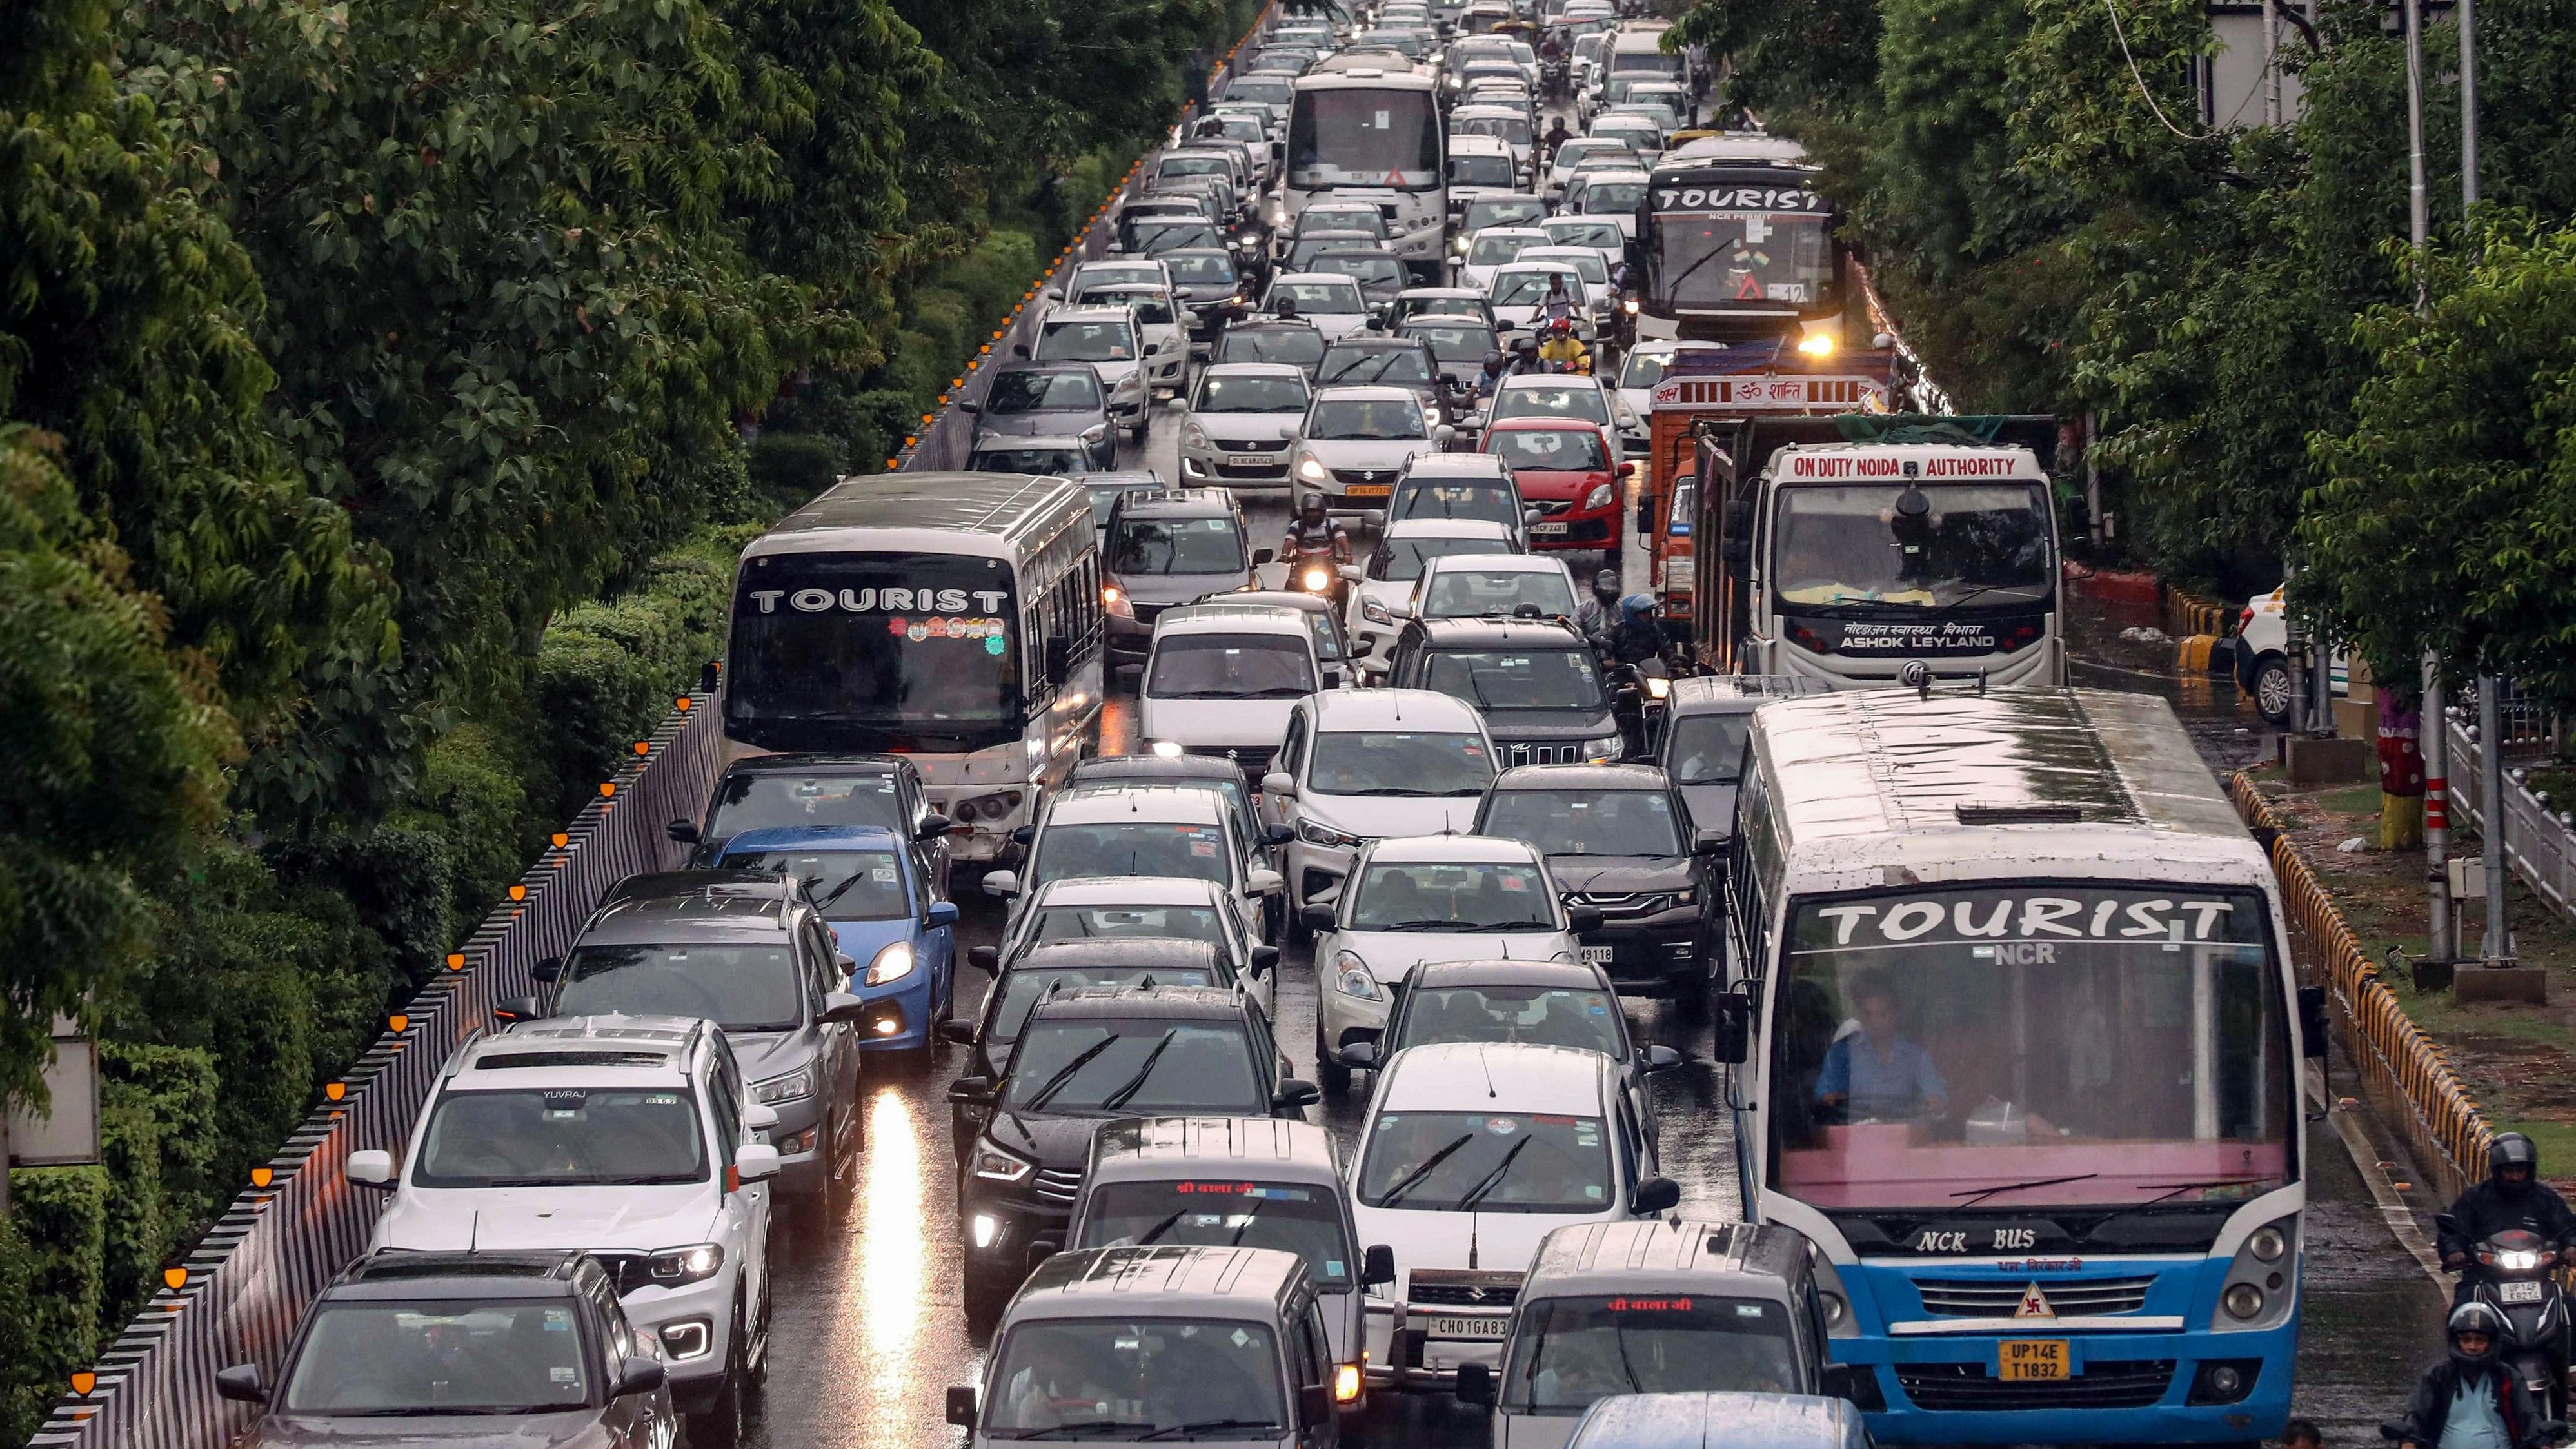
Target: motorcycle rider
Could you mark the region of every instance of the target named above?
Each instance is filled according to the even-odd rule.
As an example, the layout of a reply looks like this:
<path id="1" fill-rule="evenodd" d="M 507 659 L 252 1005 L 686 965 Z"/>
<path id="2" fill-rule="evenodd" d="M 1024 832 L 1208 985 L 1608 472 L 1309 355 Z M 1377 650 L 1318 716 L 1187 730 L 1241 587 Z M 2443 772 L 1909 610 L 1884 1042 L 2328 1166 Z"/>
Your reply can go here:
<path id="1" fill-rule="evenodd" d="M 1305 564 L 1327 561 L 1336 566 L 1350 563 L 1353 557 L 1351 541 L 1345 527 L 1328 516 L 1324 494 L 1310 490 L 1301 495 L 1298 513 L 1289 520 L 1281 557 L 1291 565 L 1290 588 L 1298 587 L 1297 575 Z"/>
<path id="2" fill-rule="evenodd" d="M 1474 391 L 1477 398 L 1490 398 L 1496 390 L 1501 380 L 1510 373 L 1510 357 L 1501 351 L 1494 351 L 1487 354 L 1481 371 L 1475 382 Z"/>
<path id="3" fill-rule="evenodd" d="M 2576 1246 L 2576 1214 L 2554 1189 L 2537 1180 L 2538 1148 L 2524 1133 L 2508 1132 L 2496 1136 L 2489 1147 L 2488 1178 L 2466 1189 L 2438 1222 L 2437 1243 L 2444 1267 L 2461 1275 L 2455 1293 L 2455 1303 L 2467 1303 L 2482 1277 L 2474 1258 L 2478 1244 L 2500 1232 L 2521 1229 L 2537 1233 L 2552 1250 Z"/>
<path id="4" fill-rule="evenodd" d="M 1607 658 L 1618 625 L 1621 579 L 1617 569 L 1603 568 L 1597 572 L 1589 595 L 1578 604 L 1575 621 L 1579 630 L 1597 652 Z"/>
<path id="5" fill-rule="evenodd" d="M 2500 1349 L 2506 1328 L 2499 1313 L 2484 1303 L 2470 1302 L 2453 1308 L 2446 1324 L 2449 1355 L 2425 1371 L 2400 1422 L 2401 1449 L 2535 1449 L 2548 1442 L 2542 1413 L 2518 1378 L 2502 1366 Z"/>
<path id="6" fill-rule="evenodd" d="M 1650 594 L 1639 592 L 1627 596 L 1619 602 L 1620 619 L 1612 634 L 1607 653 L 1609 662 L 1620 665 L 1631 665 L 1664 658 L 1671 646 L 1655 615 L 1655 600 Z"/>
<path id="7" fill-rule="evenodd" d="M 1538 357 L 1545 371 L 1556 373 L 1590 373 L 1589 352 L 1575 331 L 1571 319 L 1559 318 L 1546 324 L 1545 337 L 1538 350 Z"/>

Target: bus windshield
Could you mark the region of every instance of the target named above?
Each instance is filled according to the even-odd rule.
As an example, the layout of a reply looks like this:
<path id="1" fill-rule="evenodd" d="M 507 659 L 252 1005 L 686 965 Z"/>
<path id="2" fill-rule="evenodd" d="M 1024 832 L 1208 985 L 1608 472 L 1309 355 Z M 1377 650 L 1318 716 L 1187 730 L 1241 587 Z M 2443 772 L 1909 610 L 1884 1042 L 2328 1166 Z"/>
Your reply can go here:
<path id="1" fill-rule="evenodd" d="M 1805 307 L 1832 301 L 1833 267 L 1829 216 L 1813 214 L 1661 214 L 1654 216 L 1648 299 L 1659 308 L 1713 308 L 1764 302 Z M 1594 211 L 1625 208 L 1587 206 Z"/>
<path id="2" fill-rule="evenodd" d="M 1356 185 L 1402 190 L 1433 190 L 1443 185 L 1441 120 L 1428 90 L 1319 88 L 1298 90 L 1293 100 L 1287 147 L 1290 185 L 1304 190 Z"/>
<path id="3" fill-rule="evenodd" d="M 1785 603 L 1824 606 L 1860 604 L 1944 607 L 1973 600 L 2026 604 L 2047 597 L 2056 572 L 2051 556 L 2049 504 L 2043 485 L 2033 482 L 1904 488 L 1880 485 L 1782 488 L 1775 530 L 1775 585 Z M 1907 497 L 1909 490 L 1924 507 L 1918 512 Z"/>
<path id="4" fill-rule="evenodd" d="M 2240 1201 L 2283 1185 L 2292 1178 L 2290 1075 L 2295 1066 L 2264 899 L 2252 890 L 2078 882 L 1918 887 L 1793 901 L 1770 1032 L 1771 1177 L 1782 1190 L 1825 1210 L 1951 1209 Z"/>
<path id="5" fill-rule="evenodd" d="M 953 555 L 857 554 L 770 557 L 744 569 L 734 602 L 725 707 L 729 737 L 779 750 L 976 749 L 1018 738 L 1021 732 L 1017 613 L 1009 569 L 999 561 Z"/>

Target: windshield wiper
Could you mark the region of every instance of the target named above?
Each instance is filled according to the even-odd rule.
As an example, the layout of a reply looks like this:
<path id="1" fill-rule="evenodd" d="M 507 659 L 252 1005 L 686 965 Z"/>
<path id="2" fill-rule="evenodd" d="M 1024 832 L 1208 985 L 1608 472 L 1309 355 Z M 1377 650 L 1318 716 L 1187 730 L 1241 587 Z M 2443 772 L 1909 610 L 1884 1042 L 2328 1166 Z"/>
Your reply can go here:
<path id="1" fill-rule="evenodd" d="M 1122 1431 L 1150 1428 L 1147 1421 L 1097 1419 L 1058 1425 L 1050 1428 L 1011 1432 L 989 1432 L 988 1437 L 1000 1439 L 1036 1440 L 1106 1431 Z"/>
<path id="2" fill-rule="evenodd" d="M 1159 1428 L 1140 1436 L 1136 1442 L 1144 1442 L 1174 1436 L 1185 1436 L 1222 1430 L 1261 1429 L 1276 1432 L 1280 1426 L 1272 1419 L 1220 1418 L 1186 1423 Z"/>
<path id="3" fill-rule="evenodd" d="M 2168 1200 L 2184 1192 L 2215 1187 L 2230 1186 L 2259 1182 L 2265 1179 L 2239 1177 L 2235 1178 L 2220 1178 L 2166 1185 L 2167 1189 L 2156 1196 L 2120 1209 L 2094 1223 L 2083 1235 L 2088 1241 L 2103 1228 L 2122 1217 Z"/>
<path id="4" fill-rule="evenodd" d="M 1124 1037 L 1113 1033 L 1093 1046 L 1078 1054 L 1055 1072 L 1023 1106 L 1030 1111 L 1041 1110 L 1052 1097 L 1066 1086 L 1082 1068 Z"/>
<path id="5" fill-rule="evenodd" d="M 1475 1140 L 1475 1133 L 1470 1132 L 1461 1135 L 1432 1154 L 1415 1169 L 1388 1189 L 1379 1206 L 1393 1207 L 1409 1191 L 1455 1153 Z"/>
<path id="6" fill-rule="evenodd" d="M 1546 932 L 1555 930 L 1552 922 L 1531 920 L 1512 922 L 1500 922 L 1462 926 L 1463 931 L 1475 933 L 1490 933 L 1524 931 Z"/>
<path id="7" fill-rule="evenodd" d="M 1436 792 L 1406 787 L 1373 787 L 1357 790 L 1334 792 L 1342 795 L 1358 797 L 1422 797 L 1442 793 L 1458 793 L 1454 792 Z M 1465 793 L 1482 794 L 1482 790 Z"/>
<path id="8" fill-rule="evenodd" d="M 1098 1105 L 1103 1110 L 1113 1110 L 1122 1105 L 1141 1089 L 1150 1076 L 1160 1056 L 1177 1036 L 1179 1028 L 1175 1027 L 1167 1030 L 1146 1055 L 1135 1073 L 1117 1088 L 1102 1098 Z"/>
<path id="9" fill-rule="evenodd" d="M 1187 1208 L 1177 1210 L 1160 1221 L 1144 1233 L 1138 1236 L 1135 1241 L 1135 1246 L 1148 1246 L 1160 1240 L 1162 1236 L 1177 1224 L 1181 1218 L 1187 1215 L 1191 1210 Z"/>
<path id="10" fill-rule="evenodd" d="M 1999 1194 L 2094 1179 L 2100 1173 L 2086 1173 L 2059 1177 L 2004 1184 L 1980 1190 L 1968 1190 L 1951 1195 L 1968 1199 L 1908 1228 L 1900 1237 L 1916 1237 L 1932 1226 L 1956 1216 Z"/>
<path id="11" fill-rule="evenodd" d="M 1400 931 L 1421 931 L 1432 930 L 1445 931 L 1459 928 L 1460 923 L 1445 918 L 1437 919 L 1415 919 L 1383 924 L 1371 923 L 1367 924 L 1355 923 L 1353 928 L 1359 930 Z"/>
<path id="12" fill-rule="evenodd" d="M 1517 1157 L 1536 1138 L 1524 1136 L 1507 1151 L 1496 1167 L 1461 1197 L 1457 1207 L 1458 1211 L 1473 1211 L 1486 1195 L 1500 1187 Z"/>

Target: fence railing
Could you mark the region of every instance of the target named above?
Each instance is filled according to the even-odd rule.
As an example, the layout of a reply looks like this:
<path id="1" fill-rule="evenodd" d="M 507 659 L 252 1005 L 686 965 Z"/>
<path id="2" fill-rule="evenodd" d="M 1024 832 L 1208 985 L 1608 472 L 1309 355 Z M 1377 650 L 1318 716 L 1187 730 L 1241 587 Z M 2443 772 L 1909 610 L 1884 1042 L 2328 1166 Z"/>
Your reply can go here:
<path id="1" fill-rule="evenodd" d="M 2312 984 L 2324 986 L 2345 1031 L 2351 1055 L 2373 1107 L 2406 1141 L 2421 1171 L 2432 1177 L 2446 1200 L 2483 1176 L 2490 1126 L 2441 1049 L 2409 1019 L 2333 900 L 2250 777 L 2240 771 L 2229 782 L 2236 805 L 2249 826 L 2269 833 L 2272 864 L 2280 881 L 2301 973 Z"/>
<path id="2" fill-rule="evenodd" d="M 2504 782 L 2504 847 L 2511 866 L 2562 915 L 2576 916 L 2576 832 L 2562 816 L 2576 801 L 2544 801 L 2509 769 Z M 2447 762 L 2449 808 L 2453 818 L 2487 829 L 2481 762 L 2482 741 L 2475 739 L 2463 718 L 2446 720 L 2450 753 Z M 2514 712 L 2507 701 L 2504 749 L 2508 761 L 2550 745 L 2549 720 L 2535 709 Z M 2462 710 L 2472 720 L 2474 712 Z"/>

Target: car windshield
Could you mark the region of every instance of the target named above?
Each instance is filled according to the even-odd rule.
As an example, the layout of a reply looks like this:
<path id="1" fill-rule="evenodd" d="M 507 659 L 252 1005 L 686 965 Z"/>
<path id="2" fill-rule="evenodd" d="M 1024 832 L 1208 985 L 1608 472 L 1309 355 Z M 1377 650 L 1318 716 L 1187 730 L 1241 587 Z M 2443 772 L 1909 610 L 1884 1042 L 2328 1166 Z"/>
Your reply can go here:
<path id="1" fill-rule="evenodd" d="M 910 902 L 896 856 L 886 851 L 758 849 L 726 853 L 719 863 L 723 867 L 782 873 L 801 881 L 827 919 L 878 920 L 905 918 L 911 913 Z"/>
<path id="2" fill-rule="evenodd" d="M 1372 245 L 1364 236 L 1341 234 L 1338 229 L 1329 229 L 1300 236 L 1291 246 L 1284 260 L 1283 270 L 1296 272 L 1331 271 L 1335 269 L 1314 266 L 1309 264 L 1332 249 L 1353 250 Z"/>
<path id="3" fill-rule="evenodd" d="M 1478 186 L 1509 190 L 1518 180 L 1518 168 L 1509 154 L 1453 154 L 1448 159 L 1448 181 L 1452 187 Z"/>
<path id="4" fill-rule="evenodd" d="M 1010 414 L 1057 411 L 1099 411 L 1104 403 L 1096 376 L 1086 371 L 1005 371 L 996 376 L 982 406 L 988 414 Z"/>
<path id="5" fill-rule="evenodd" d="M 1489 436 L 1489 451 L 1503 458 L 1515 471 L 1606 472 L 1610 466 L 1600 433 L 1591 429 L 1554 428 L 1548 429 L 1495 429 Z"/>
<path id="6" fill-rule="evenodd" d="M 1443 568 L 1433 572 L 1420 598 L 1419 613 L 1422 618 L 1473 617 L 1497 613 L 1509 615 L 1526 605 L 1536 609 L 1541 615 L 1571 617 L 1576 609 L 1570 581 L 1560 567 L 1546 570 L 1468 567 Z"/>
<path id="7" fill-rule="evenodd" d="M 1080 1018 L 1031 1023 L 1014 1048 L 1002 1104 L 1016 1111 L 1145 1115 L 1267 1115 L 1271 1109 L 1256 1072 L 1251 1043 L 1239 1022 L 1211 1019 L 1121 1021 Z"/>
<path id="8" fill-rule="evenodd" d="M 1047 906 L 1035 912 L 1028 926 L 1028 939 L 1037 943 L 1107 939 L 1175 939 L 1203 941 L 1226 953 L 1233 950 L 1224 919 L 1214 907 L 1141 905 L 1078 906 Z"/>
<path id="9" fill-rule="evenodd" d="M 1583 293 L 1580 275 L 1570 275 L 1564 270 L 1506 272 L 1496 277 L 1492 289 L 1492 301 L 1498 307 L 1535 306 L 1543 302 L 1549 294 L 1551 282 L 1561 278 L 1569 299 L 1579 299 Z"/>
<path id="10" fill-rule="evenodd" d="M 1312 368 L 1324 355 L 1327 344 L 1320 332 L 1311 327 L 1231 327 L 1219 334 L 1217 362 L 1265 362 L 1297 366 L 1302 369 Z"/>
<path id="11" fill-rule="evenodd" d="M 1079 306 L 1112 305 L 1123 304 L 1132 307 L 1141 322 L 1151 325 L 1171 324 L 1174 320 L 1174 312 L 1167 293 L 1159 288 L 1150 290 L 1121 288 L 1085 291 L 1073 304 Z"/>
<path id="12" fill-rule="evenodd" d="M 1513 552 L 1507 541 L 1495 538 L 1418 537 L 1382 538 L 1371 558 L 1367 576 L 1373 580 L 1409 582 L 1419 578 L 1431 559 L 1462 555 L 1499 555 Z"/>
<path id="13" fill-rule="evenodd" d="M 990 446 L 976 448 L 969 465 L 972 471 L 1068 476 L 1090 471 L 1088 455 L 1079 447 Z"/>
<path id="14" fill-rule="evenodd" d="M 842 775 L 740 770 L 725 776 L 718 784 L 705 835 L 718 840 L 755 829 L 812 826 L 881 826 L 909 833 L 911 822 L 905 818 L 895 776 L 889 772 Z"/>
<path id="15" fill-rule="evenodd" d="M 1488 798 L 1478 833 L 1524 840 L 1547 856 L 1671 857 L 1685 853 L 1668 796 L 1663 790 L 1506 789 Z"/>
<path id="16" fill-rule="evenodd" d="M 573 1411 L 589 1407 L 593 1373 L 571 1297 L 497 1300 L 360 1301 L 326 1300 L 315 1312 L 275 1408 L 285 1414 L 334 1417 L 535 1414 Z"/>
<path id="17" fill-rule="evenodd" d="M 1239 574 L 1247 569 L 1241 533 L 1232 517 L 1205 518 L 1122 518 L 1111 542 L 1109 569 L 1115 575 Z"/>
<path id="18" fill-rule="evenodd" d="M 1166 218 L 1145 220 L 1137 224 L 1133 232 L 1136 248 L 1148 255 L 1157 255 L 1170 250 L 1221 247 L 1225 240 L 1215 225 L 1206 219 Z"/>
<path id="19" fill-rule="evenodd" d="M 1351 731 L 1318 732 L 1305 788 L 1315 794 L 1346 796 L 1469 798 L 1481 795 L 1494 779 L 1495 768 L 1484 740 L 1475 734 Z"/>
<path id="20" fill-rule="evenodd" d="M 1623 361 L 1617 386 L 1630 389 L 1644 389 L 1652 387 L 1661 381 L 1677 355 L 1674 350 L 1631 349 Z"/>
<path id="21" fill-rule="evenodd" d="M 1158 169 L 1158 175 L 1171 177 L 1210 174 L 1230 176 L 1234 173 L 1232 167 L 1224 158 L 1210 155 L 1178 155 L 1164 158 Z"/>
<path id="22" fill-rule="evenodd" d="M 1256 374 L 1224 374 L 1212 371 L 1204 372 L 1191 410 L 1200 413 L 1302 413 L 1312 397 L 1305 379 L 1302 375 Z"/>
<path id="23" fill-rule="evenodd" d="M 1611 992 L 1583 987 L 1551 987 L 1492 984 L 1434 989 L 1418 987 L 1404 1001 L 1398 1037 L 1386 1047 L 1386 1054 L 1412 1046 L 1453 1042 L 1522 1043 L 1573 1048 L 1624 1060 L 1627 1052 L 1620 1007 Z"/>
<path id="24" fill-rule="evenodd" d="M 1493 420 L 1515 417 L 1545 417 L 1575 418 L 1607 426 L 1610 420 L 1602 392 L 1597 385 L 1587 382 L 1580 386 L 1546 383 L 1500 389 L 1493 406 Z"/>
<path id="25" fill-rule="evenodd" d="M 995 989 L 997 997 L 987 1030 L 989 1041 L 1005 1043 L 1017 1040 L 1033 1008 L 1053 991 L 1089 987 L 1114 988 L 1152 983 L 1163 986 L 1231 986 L 1233 976 L 1215 969 L 1166 966 L 1137 968 L 1108 964 L 1086 966 L 1014 967 L 1005 971 Z"/>
<path id="26" fill-rule="evenodd" d="M 1622 251 L 1625 246 L 1625 235 L 1613 222 L 1553 219 L 1542 226 L 1556 245 L 1581 247 L 1602 251 Z"/>
<path id="27" fill-rule="evenodd" d="M 1565 648 L 1445 652 L 1430 654 L 1423 684 L 1486 710 L 1577 710 L 1596 712 L 1606 707 L 1602 687 L 1589 650 Z"/>
<path id="28" fill-rule="evenodd" d="M 1488 228 L 1536 224 L 1548 216 L 1547 203 L 1534 197 L 1511 197 L 1471 201 L 1461 214 L 1461 231 L 1471 237 Z"/>
<path id="29" fill-rule="evenodd" d="M 1507 480 L 1445 480 L 1412 482 L 1398 491 L 1390 515 L 1391 519 L 1435 518 L 1459 520 L 1475 519 L 1497 522 L 1516 529 L 1523 523 L 1516 487 Z"/>
<path id="30" fill-rule="evenodd" d="M 1256 1247 L 1292 1252 L 1304 1260 L 1319 1290 L 1338 1291 L 1352 1287 L 1358 1265 L 1343 1223 L 1337 1187 L 1253 1182 L 1233 1176 L 1220 1181 L 1106 1182 L 1093 1191 L 1074 1248 L 1186 1246 Z"/>
<path id="31" fill-rule="evenodd" d="M 1166 1441 L 1195 1438 L 1274 1439 L 1289 1431 L 1274 1331 L 1255 1319 L 1162 1320 L 1040 1319 L 1019 1323 L 1005 1337 L 986 1376 L 979 1431 L 995 1440 Z"/>
<path id="32" fill-rule="evenodd" d="M 1373 345 L 1338 345 L 1328 351 L 1319 369 L 1319 383 L 1349 385 L 1426 383 L 1433 380 L 1433 371 L 1421 348 L 1410 346 L 1391 346 L 1381 343 Z"/>
<path id="33" fill-rule="evenodd" d="M 1566 249 L 1542 258 L 1529 258 L 1532 262 L 1543 261 L 1571 269 L 1588 285 L 1606 285 L 1608 281 L 1607 263 L 1598 251 Z M 1561 248 L 1562 244 L 1550 241 L 1551 248 Z"/>
<path id="34" fill-rule="evenodd" d="M 1664 764 L 1673 783 L 1681 785 L 1735 784 L 1740 781 L 1751 717 L 1749 712 L 1688 714 L 1668 722 Z"/>
<path id="35" fill-rule="evenodd" d="M 1457 123 L 1452 127 L 1452 134 L 1485 136 L 1499 139 L 1518 146 L 1526 146 L 1532 142 L 1533 129 L 1529 121 L 1523 116 L 1471 117 Z"/>
<path id="36" fill-rule="evenodd" d="M 1937 608 L 1976 599 L 2027 604 L 2047 597 L 2056 573 L 2051 561 L 2051 518 L 2044 484 L 2005 484 L 1937 484 L 1928 488 L 1877 485 L 1781 488 L 1777 525 L 1775 588 L 1786 603 L 1826 606 L 1857 603 Z"/>
<path id="37" fill-rule="evenodd" d="M 565 965 L 561 990 L 555 1005 L 556 1015 L 673 1015 L 708 1019 L 730 1031 L 780 1031 L 794 1029 L 803 1019 L 803 992 L 791 949 L 784 945 L 729 945 L 693 942 L 673 945 L 585 945 L 573 952 Z M 839 901 L 828 914 L 840 918 Z"/>
<path id="38" fill-rule="evenodd" d="M 1342 278 L 1331 281 L 1317 280 L 1291 280 L 1275 283 L 1269 294 L 1273 306 L 1280 297 L 1293 298 L 1300 311 L 1324 315 L 1347 315 L 1366 311 L 1365 300 L 1355 282 Z"/>
<path id="39" fill-rule="evenodd" d="M 1496 1112 L 1383 1112 L 1372 1125 L 1355 1195 L 1367 1206 L 1442 1211 L 1600 1213 L 1615 1203 L 1607 1140 L 1600 1117 Z"/>
<path id="40" fill-rule="evenodd" d="M 1177 876 L 1231 885 L 1230 862 L 1224 857 L 1224 833 L 1221 827 L 1138 820 L 1131 822 L 1049 825 L 1038 836 L 1032 884 L 1075 876 Z"/>
<path id="41" fill-rule="evenodd" d="M 1311 409 L 1301 432 L 1308 440 L 1413 440 L 1428 437 L 1423 414 L 1410 396 L 1394 398 L 1332 399 L 1318 401 Z"/>
<path id="42" fill-rule="evenodd" d="M 1480 365 L 1489 354 L 1499 350 L 1495 335 L 1491 329 L 1480 324 L 1412 323 L 1402 327 L 1402 335 L 1426 342 L 1441 363 Z"/>
<path id="43" fill-rule="evenodd" d="M 412 1175 L 414 1186 L 451 1189 L 696 1183 L 709 1179 L 705 1142 L 691 1093 L 679 1088 L 595 1090 L 575 1089 L 443 1091 L 432 1111 Z M 513 1065 L 507 1055 L 488 1059 L 478 1071 Z"/>
<path id="44" fill-rule="evenodd" d="M 1633 213 L 1641 203 L 1646 188 L 1643 182 L 1595 182 L 1584 189 L 1578 198 L 1579 214 L 1606 215 Z"/>
<path id="45" fill-rule="evenodd" d="M 1498 235 L 1488 232 L 1475 235 L 1466 258 L 1467 264 L 1478 266 L 1497 266 L 1511 262 L 1521 250 L 1538 243 L 1537 239 L 1521 235 Z"/>
<path id="46" fill-rule="evenodd" d="M 1237 272 L 1229 257 L 1210 253 L 1176 252 L 1162 257 L 1166 267 L 1177 282 L 1192 285 L 1231 285 L 1237 281 Z"/>
<path id="47" fill-rule="evenodd" d="M 1036 352 L 1040 360 L 1103 361 L 1133 360 L 1139 355 L 1133 328 L 1124 320 L 1112 321 L 1070 321 L 1049 323 L 1044 326 Z"/>
<path id="48" fill-rule="evenodd" d="M 1523 1306 L 1511 1358 L 1497 1385 L 1499 1403 L 1506 1409 L 1570 1416 L 1613 1394 L 1726 1391 L 1784 1395 L 1801 1388 L 1785 1305 L 1735 1297 L 1622 1295 L 1548 1300 Z"/>
<path id="49" fill-rule="evenodd" d="M 1317 684 L 1309 646 L 1304 640 L 1272 635 L 1173 634 L 1156 642 L 1143 692 L 1156 699 L 1294 699 L 1314 691 Z"/>
<path id="50" fill-rule="evenodd" d="M 1346 929 L 1357 931 L 1470 932 L 1547 932 L 1557 930 L 1546 878 L 1536 865 L 1506 862 L 1443 863 L 1413 862 L 1371 865 L 1362 878 Z"/>

